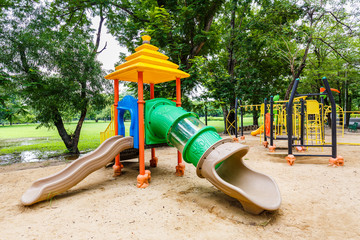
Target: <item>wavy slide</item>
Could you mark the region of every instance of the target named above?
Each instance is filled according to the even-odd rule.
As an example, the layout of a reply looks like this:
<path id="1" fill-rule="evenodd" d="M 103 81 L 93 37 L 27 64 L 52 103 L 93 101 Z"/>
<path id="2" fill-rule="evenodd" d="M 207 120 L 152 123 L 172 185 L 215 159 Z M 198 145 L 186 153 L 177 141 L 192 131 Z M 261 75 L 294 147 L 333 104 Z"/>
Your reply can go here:
<path id="1" fill-rule="evenodd" d="M 95 150 L 87 155 L 81 157 L 69 165 L 61 171 L 51 176 L 37 180 L 31 186 L 22 196 L 21 201 L 23 205 L 29 205 L 48 199 L 50 199 L 54 196 L 66 191 L 77 184 L 91 173 L 101 168 L 114 159 L 117 154 L 126 149 L 133 147 L 133 138 L 131 137 L 114 136 L 108 139 Z"/>

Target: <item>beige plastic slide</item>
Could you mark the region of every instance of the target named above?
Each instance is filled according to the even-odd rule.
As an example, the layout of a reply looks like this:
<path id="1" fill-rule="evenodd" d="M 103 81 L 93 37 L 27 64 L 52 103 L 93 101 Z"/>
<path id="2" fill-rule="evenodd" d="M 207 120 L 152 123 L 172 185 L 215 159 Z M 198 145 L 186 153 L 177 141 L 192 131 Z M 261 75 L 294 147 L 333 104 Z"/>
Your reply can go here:
<path id="1" fill-rule="evenodd" d="M 124 137 L 117 135 L 106 140 L 94 151 L 80 158 L 73 162 L 61 171 L 51 176 L 37 180 L 31 186 L 22 196 L 21 201 L 23 205 L 30 205 L 43 200 L 50 199 L 54 196 L 66 191 L 78 183 L 91 173 L 101 168 L 114 159 L 117 154 L 126 149 L 133 147 L 133 137 Z"/>
<path id="2" fill-rule="evenodd" d="M 276 183 L 272 178 L 264 174 L 254 171 L 247 167 L 242 158 L 248 152 L 249 148 L 248 146 L 235 142 L 231 139 L 222 139 L 211 146 L 201 157 L 197 165 L 197 175 L 210 181 L 213 185 L 226 194 L 240 201 L 245 211 L 249 212 L 253 214 L 258 214 L 265 210 L 276 210 L 280 207 L 281 201 L 281 197 L 280 192 Z M 217 169 L 216 166 L 220 163 L 222 163 Z"/>

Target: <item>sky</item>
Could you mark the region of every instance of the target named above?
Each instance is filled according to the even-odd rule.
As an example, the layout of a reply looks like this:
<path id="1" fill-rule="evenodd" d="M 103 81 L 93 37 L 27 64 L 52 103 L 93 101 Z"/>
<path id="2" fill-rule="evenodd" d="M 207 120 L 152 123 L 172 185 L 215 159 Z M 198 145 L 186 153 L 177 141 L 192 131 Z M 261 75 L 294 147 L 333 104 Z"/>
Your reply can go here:
<path id="1" fill-rule="evenodd" d="M 112 35 L 108 33 L 108 30 L 105 25 L 103 25 L 100 42 L 99 50 L 100 50 L 104 47 L 106 42 L 107 42 L 107 46 L 105 50 L 99 54 L 98 55 L 98 60 L 103 63 L 103 69 L 108 70 L 114 70 L 115 67 L 114 64 L 119 61 L 119 53 L 122 52 L 126 54 L 126 55 L 130 55 L 126 48 L 120 46 L 116 40 Z M 98 29 L 99 19 L 101 18 L 97 17 L 93 18 L 92 23 L 94 29 Z"/>

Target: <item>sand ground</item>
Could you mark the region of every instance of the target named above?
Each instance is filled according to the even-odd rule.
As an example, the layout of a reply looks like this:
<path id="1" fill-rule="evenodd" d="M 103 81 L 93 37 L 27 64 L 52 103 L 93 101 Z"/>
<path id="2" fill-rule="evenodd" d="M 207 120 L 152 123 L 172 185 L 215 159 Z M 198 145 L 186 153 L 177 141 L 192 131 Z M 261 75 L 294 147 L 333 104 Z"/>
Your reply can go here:
<path id="1" fill-rule="evenodd" d="M 345 158 L 345 167 L 328 167 L 328 158 L 298 158 L 293 166 L 288 166 L 283 157 L 268 155 L 268 150 L 261 146 L 258 138 L 247 135 L 245 144 L 251 146 L 250 151 L 244 158 L 250 167 L 271 176 L 276 180 L 282 195 L 282 204 L 279 210 L 255 215 L 244 212 L 239 202 L 229 197 L 211 185 L 207 180 L 198 178 L 192 165 L 186 164 L 185 176 L 177 178 L 174 174 L 177 158 L 175 148 L 162 148 L 157 150 L 159 161 L 158 168 L 150 168 L 147 161 L 146 168 L 152 171 L 152 180 L 150 186 L 145 189 L 136 189 L 136 177 L 138 173 L 138 164 L 136 160 L 124 162 L 125 167 L 121 176 L 113 177 L 112 168 L 103 168 L 93 173 L 73 188 L 49 201 L 45 201 L 29 207 L 21 206 L 20 197 L 36 179 L 58 172 L 69 164 L 48 162 L 21 164 L 0 167 L 0 239 L 129 239 L 360 239 L 360 146 L 339 145 L 337 152 Z M 342 142 L 360 142 L 360 133 L 345 133 L 345 139 L 339 138 Z M 147 150 L 146 157 L 151 154 Z"/>

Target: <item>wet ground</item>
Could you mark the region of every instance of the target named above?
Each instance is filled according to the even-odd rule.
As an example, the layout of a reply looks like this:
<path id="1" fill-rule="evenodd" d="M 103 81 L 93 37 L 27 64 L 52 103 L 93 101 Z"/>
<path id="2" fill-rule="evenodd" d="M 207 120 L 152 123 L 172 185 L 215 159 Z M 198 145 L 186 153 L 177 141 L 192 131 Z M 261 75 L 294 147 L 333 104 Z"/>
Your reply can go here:
<path id="1" fill-rule="evenodd" d="M 0 155 L 0 165 L 7 165 L 15 163 L 39 162 L 55 158 L 60 161 L 65 161 L 77 159 L 80 155 L 72 154 L 65 154 L 60 151 L 49 151 L 31 150 L 27 150 L 19 153 L 14 153 L 10 154 Z M 45 138 L 31 138 L 9 139 L 0 139 L 0 149 L 15 146 L 19 146 L 32 145 L 45 142 L 54 141 L 50 138 Z"/>

